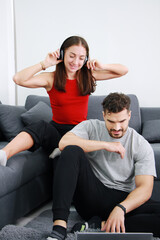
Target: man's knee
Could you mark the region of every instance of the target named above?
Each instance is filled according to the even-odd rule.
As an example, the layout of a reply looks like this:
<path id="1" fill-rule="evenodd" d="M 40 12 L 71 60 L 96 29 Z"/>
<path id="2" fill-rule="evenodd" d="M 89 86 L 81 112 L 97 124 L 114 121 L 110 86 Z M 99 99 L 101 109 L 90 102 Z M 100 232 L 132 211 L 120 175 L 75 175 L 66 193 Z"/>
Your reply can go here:
<path id="1" fill-rule="evenodd" d="M 68 168 L 68 171 L 73 171 L 79 173 L 80 170 L 85 168 L 86 162 L 86 157 L 84 152 L 82 148 L 78 146 L 74 145 L 67 145 L 63 150 L 58 161 L 59 161 L 59 164 L 64 167 L 65 165 L 67 170 Z"/>
<path id="2" fill-rule="evenodd" d="M 84 152 L 82 148 L 78 146 L 74 145 L 69 145 L 67 146 L 63 149 L 63 150 L 61 154 L 61 159 L 63 159 L 63 161 L 67 161 L 69 163 L 73 162 L 76 163 L 80 161 L 84 158 Z"/>
<path id="3" fill-rule="evenodd" d="M 62 153 L 68 153 L 73 155 L 76 154 L 76 155 L 79 154 L 84 154 L 84 152 L 82 148 L 76 145 L 70 145 L 66 146 L 63 150 Z"/>

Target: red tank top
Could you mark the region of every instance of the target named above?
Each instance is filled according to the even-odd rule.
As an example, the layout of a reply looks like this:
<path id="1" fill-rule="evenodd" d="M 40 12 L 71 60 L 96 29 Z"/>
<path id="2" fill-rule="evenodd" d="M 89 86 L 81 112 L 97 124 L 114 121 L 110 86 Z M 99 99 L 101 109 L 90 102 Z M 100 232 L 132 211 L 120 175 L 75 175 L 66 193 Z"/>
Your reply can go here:
<path id="1" fill-rule="evenodd" d="M 76 79 L 74 80 L 68 80 L 67 78 L 65 88 L 66 92 L 62 92 L 55 89 L 54 86 L 52 88 L 48 93 L 50 100 L 53 115 L 52 120 L 60 124 L 71 124 L 75 125 L 87 119 L 88 105 L 89 95 L 81 96 L 79 92 L 77 81 Z"/>

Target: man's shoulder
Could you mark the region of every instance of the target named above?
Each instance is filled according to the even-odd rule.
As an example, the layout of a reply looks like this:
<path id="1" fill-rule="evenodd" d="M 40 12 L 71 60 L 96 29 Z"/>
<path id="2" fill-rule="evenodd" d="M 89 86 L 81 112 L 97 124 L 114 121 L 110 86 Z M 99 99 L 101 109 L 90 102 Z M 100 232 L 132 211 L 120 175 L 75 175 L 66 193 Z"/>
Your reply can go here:
<path id="1" fill-rule="evenodd" d="M 143 139 L 145 138 L 133 128 L 132 127 L 128 127 L 128 131 L 130 135 L 131 134 L 140 138 L 144 138 Z"/>
<path id="2" fill-rule="evenodd" d="M 149 145 L 148 141 L 139 133 L 134 129 L 130 127 L 128 127 L 128 134 L 131 138 L 132 136 L 132 140 L 133 138 L 138 144 L 145 143 L 148 145 Z"/>
<path id="3" fill-rule="evenodd" d="M 105 126 L 105 125 L 104 121 L 103 121 L 96 119 L 88 119 L 90 120 L 85 120 L 81 122 L 72 129 L 85 128 L 89 128 L 87 127 L 92 128 L 100 128 L 104 126 Z"/>
<path id="4" fill-rule="evenodd" d="M 88 122 L 87 123 L 90 125 L 91 125 L 96 128 L 100 128 L 105 126 L 105 122 L 101 120 L 97 119 L 90 119 L 86 121 Z"/>
<path id="5" fill-rule="evenodd" d="M 99 125 L 104 125 L 105 122 L 101 120 L 97 119 L 88 119 L 90 120 L 86 120 L 89 122 L 96 125 L 96 124 Z"/>
<path id="6" fill-rule="evenodd" d="M 78 128 L 82 128 L 87 130 L 88 131 L 92 131 L 96 132 L 98 131 L 99 133 L 104 131 L 105 128 L 106 130 L 105 126 L 105 122 L 97 119 L 88 119 L 90 120 L 86 120 L 80 123 Z"/>

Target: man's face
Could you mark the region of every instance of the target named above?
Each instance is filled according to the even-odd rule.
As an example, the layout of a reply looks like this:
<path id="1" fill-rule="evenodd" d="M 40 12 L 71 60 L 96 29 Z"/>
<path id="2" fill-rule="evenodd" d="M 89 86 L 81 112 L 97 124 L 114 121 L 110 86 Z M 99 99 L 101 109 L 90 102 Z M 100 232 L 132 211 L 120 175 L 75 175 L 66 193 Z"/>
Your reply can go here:
<path id="1" fill-rule="evenodd" d="M 103 112 L 103 115 L 107 130 L 108 130 L 109 134 L 112 138 L 121 138 L 126 133 L 128 126 L 131 115 L 131 111 L 127 111 L 127 109 L 125 109 L 120 112 L 116 113 L 113 113 Z"/>

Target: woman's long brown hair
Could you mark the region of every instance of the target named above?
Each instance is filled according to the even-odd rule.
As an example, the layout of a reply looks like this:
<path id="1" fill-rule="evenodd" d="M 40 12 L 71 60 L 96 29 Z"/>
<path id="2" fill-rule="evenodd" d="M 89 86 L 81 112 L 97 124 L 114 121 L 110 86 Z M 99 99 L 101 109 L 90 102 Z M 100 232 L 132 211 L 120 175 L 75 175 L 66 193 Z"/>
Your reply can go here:
<path id="1" fill-rule="evenodd" d="M 85 63 L 81 69 L 77 71 L 77 76 L 76 76 L 79 88 L 80 93 L 81 95 L 85 95 L 90 94 L 95 91 L 95 88 L 96 84 L 95 79 L 92 75 L 91 70 L 86 67 Z M 67 76 L 65 69 L 64 62 L 60 62 L 56 67 L 56 69 L 54 79 L 54 86 L 58 91 L 62 91 L 65 92 L 65 88 Z M 60 49 L 62 49 L 65 55 L 65 50 L 70 47 L 74 45 L 79 46 L 77 45 L 81 45 L 86 49 L 87 57 L 88 59 L 89 55 L 89 48 L 87 42 L 82 37 L 76 36 L 71 36 L 64 41 Z"/>

